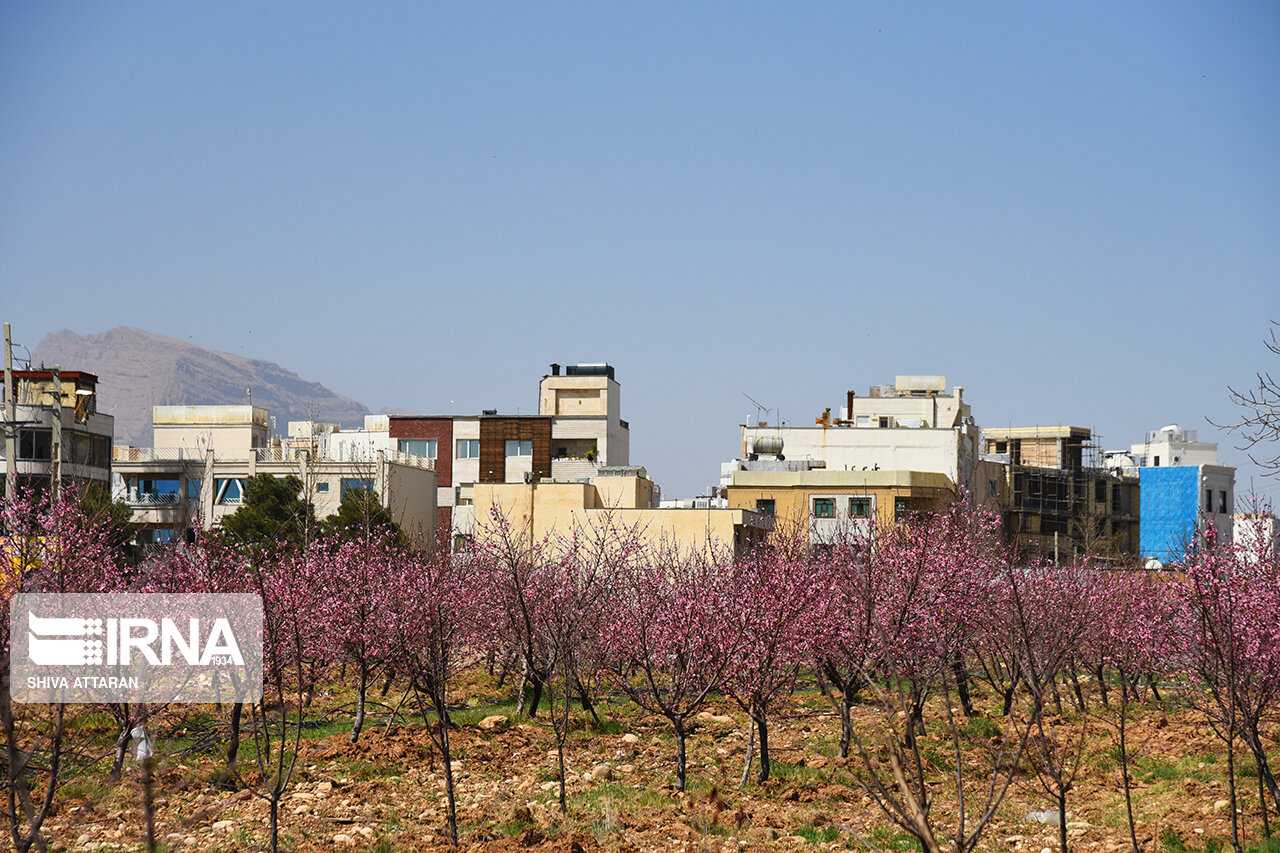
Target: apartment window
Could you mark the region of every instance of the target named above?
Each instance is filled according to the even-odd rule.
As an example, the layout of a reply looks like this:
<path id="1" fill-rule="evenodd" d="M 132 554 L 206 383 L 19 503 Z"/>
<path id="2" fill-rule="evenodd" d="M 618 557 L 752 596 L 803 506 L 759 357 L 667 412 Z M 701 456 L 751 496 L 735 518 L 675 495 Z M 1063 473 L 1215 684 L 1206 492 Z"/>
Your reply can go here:
<path id="1" fill-rule="evenodd" d="M 201 478 L 192 478 L 188 477 L 186 482 L 187 484 L 187 500 L 199 500 L 202 482 Z"/>
<path id="2" fill-rule="evenodd" d="M 316 491 L 319 493 L 327 493 L 329 490 L 329 482 L 321 482 L 316 484 Z"/>
<path id="3" fill-rule="evenodd" d="M 774 499 L 758 499 L 756 502 L 756 512 L 771 516 L 775 515 L 776 509 L 776 504 Z"/>
<path id="4" fill-rule="evenodd" d="M 344 499 L 348 492 L 354 489 L 360 489 L 372 493 L 374 490 L 374 484 L 372 479 L 358 478 L 342 478 L 340 495 Z"/>
<path id="5" fill-rule="evenodd" d="M 881 416 L 883 417 L 879 417 L 879 428 L 890 428 L 890 418 L 886 416 Z"/>
<path id="6" fill-rule="evenodd" d="M 455 443 L 455 456 L 459 459 L 478 459 L 480 455 L 480 443 L 478 439 L 457 439 Z"/>
<path id="7" fill-rule="evenodd" d="M 505 455 L 508 457 L 532 457 L 532 440 L 507 440 L 505 443 Z"/>
<path id="8" fill-rule="evenodd" d="M 401 453 L 433 459 L 437 456 L 437 439 L 400 439 L 398 442 L 398 448 Z"/>
<path id="9" fill-rule="evenodd" d="M 1100 504 L 1106 504 L 1107 483 L 1103 480 L 1099 479 L 1095 483 L 1095 501 Z"/>
<path id="10" fill-rule="evenodd" d="M 849 503 L 849 515 L 854 518 L 867 518 L 871 516 L 872 508 L 872 499 L 865 497 L 858 498 L 850 498 Z"/>
<path id="11" fill-rule="evenodd" d="M 1206 489 L 1205 494 L 1205 512 L 1213 512 L 1213 489 Z"/>
<path id="12" fill-rule="evenodd" d="M 1153 458 L 1153 467 L 1160 467 L 1160 456 L 1156 454 Z"/>
<path id="13" fill-rule="evenodd" d="M 904 497 L 897 497 L 894 504 L 895 514 L 895 521 L 901 522 L 906 519 L 910 511 L 910 507 L 909 500 Z"/>
<path id="14" fill-rule="evenodd" d="M 835 518 L 835 498 L 813 498 L 813 515 L 818 518 Z"/>
<path id="15" fill-rule="evenodd" d="M 1003 454 L 1008 452 L 1008 445 L 1007 441 L 995 441 L 995 453 L 999 454 Z"/>
<path id="16" fill-rule="evenodd" d="M 17 459 L 22 460 L 47 461 L 52 458 L 52 439 L 51 432 L 46 430 L 20 430 L 18 436 Z"/>
<path id="17" fill-rule="evenodd" d="M 1223 490 L 1219 490 L 1219 512 L 1224 514 L 1229 512 L 1228 508 L 1227 491 Z"/>
<path id="18" fill-rule="evenodd" d="M 243 491 L 243 480 L 236 478 L 215 478 L 215 502 L 220 505 L 235 504 L 241 503 Z"/>

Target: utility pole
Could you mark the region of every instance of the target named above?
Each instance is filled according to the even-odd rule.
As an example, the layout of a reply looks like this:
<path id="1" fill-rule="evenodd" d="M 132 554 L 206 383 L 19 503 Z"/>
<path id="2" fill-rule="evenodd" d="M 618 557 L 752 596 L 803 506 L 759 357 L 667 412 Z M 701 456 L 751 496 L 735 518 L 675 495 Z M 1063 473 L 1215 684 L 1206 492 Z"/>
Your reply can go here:
<path id="1" fill-rule="evenodd" d="M 15 497 L 16 487 L 16 449 L 15 434 L 16 430 L 15 387 L 13 373 L 11 332 L 10 323 L 4 322 L 4 371 L 5 447 L 6 473 L 5 478 L 5 497 L 7 501 Z"/>
<path id="2" fill-rule="evenodd" d="M 53 369 L 54 403 L 52 414 L 52 462 L 51 466 L 52 496 L 55 503 L 60 500 L 62 473 L 62 383 L 60 365 L 55 365 Z"/>

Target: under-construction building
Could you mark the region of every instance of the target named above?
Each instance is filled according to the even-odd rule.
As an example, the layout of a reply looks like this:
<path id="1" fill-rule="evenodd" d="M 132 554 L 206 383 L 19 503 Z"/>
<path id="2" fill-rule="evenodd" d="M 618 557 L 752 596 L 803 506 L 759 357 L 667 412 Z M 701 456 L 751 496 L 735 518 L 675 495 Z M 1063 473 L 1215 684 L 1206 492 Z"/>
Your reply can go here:
<path id="1" fill-rule="evenodd" d="M 1016 549 L 1062 558 L 1085 554 L 1112 560 L 1138 555 L 1140 542 L 1139 478 L 1107 470 L 1099 464 L 1099 454 L 1090 429 L 1072 426 L 983 429 L 984 460 L 1004 464 L 1007 481 L 1003 511 L 1006 532 Z"/>

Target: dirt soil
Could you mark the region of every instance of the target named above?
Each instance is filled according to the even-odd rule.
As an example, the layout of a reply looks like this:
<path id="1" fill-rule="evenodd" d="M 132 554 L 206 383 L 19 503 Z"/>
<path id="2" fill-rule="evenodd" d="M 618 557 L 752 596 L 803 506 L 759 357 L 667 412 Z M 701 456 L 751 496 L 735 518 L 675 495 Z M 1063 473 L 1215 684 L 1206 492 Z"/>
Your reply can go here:
<path id="1" fill-rule="evenodd" d="M 677 793 L 673 784 L 674 743 L 664 721 L 635 717 L 635 708 L 618 700 L 600 705 L 605 724 L 598 729 L 581 722 L 566 744 L 568 814 L 559 811 L 555 738 L 546 724 L 514 717 L 510 708 L 472 699 L 451 735 L 462 849 L 482 851 L 732 851 L 786 848 L 914 850 L 915 842 L 886 818 L 859 784 L 860 761 L 834 758 L 840 720 L 824 696 L 812 690 L 785 699 L 769 732 L 774 779 L 739 787 L 748 734 L 745 715 L 721 700 L 707 707 L 689 744 L 689 791 Z M 356 745 L 341 731 L 303 740 L 296 775 L 281 804 L 281 848 L 298 853 L 335 850 L 415 851 L 448 849 L 443 764 L 422 720 L 391 728 L 376 713 Z M 1230 838 L 1224 747 L 1194 710 L 1141 708 L 1129 731 L 1130 744 L 1139 757 L 1131 769 L 1139 839 L 1143 850 L 1169 849 L 1175 832 L 1188 849 L 1203 849 Z M 164 849 L 196 853 L 265 849 L 268 804 L 249 787 L 229 791 L 219 775 L 219 754 L 166 756 L 163 740 L 155 788 L 157 837 Z M 61 790 L 45 835 L 66 850 L 139 850 L 143 842 L 141 789 L 135 767 L 120 785 L 105 784 L 106 771 L 72 775 Z M 1068 833 L 1072 850 L 1118 851 L 1130 848 L 1112 730 L 1101 714 L 1089 716 L 1078 773 L 1067 803 Z M 1056 851 L 1058 827 L 1028 819 L 1030 812 L 1055 808 L 1033 773 L 1020 774 L 982 836 L 979 850 Z M 942 836 L 954 829 L 955 801 L 945 729 L 935 714 L 921 749 L 939 764 L 933 809 Z M 1250 763 L 1236 756 L 1245 769 L 1238 781 L 1246 841 L 1261 837 L 1256 776 L 1246 775 Z M 253 746 L 241 752 L 244 782 L 255 781 Z M 1067 716 L 1055 729 L 1067 745 L 1078 730 Z M 859 731 L 872 732 L 875 713 L 864 707 L 858 718 Z M 980 764 L 986 753 L 970 744 L 962 764 Z"/>

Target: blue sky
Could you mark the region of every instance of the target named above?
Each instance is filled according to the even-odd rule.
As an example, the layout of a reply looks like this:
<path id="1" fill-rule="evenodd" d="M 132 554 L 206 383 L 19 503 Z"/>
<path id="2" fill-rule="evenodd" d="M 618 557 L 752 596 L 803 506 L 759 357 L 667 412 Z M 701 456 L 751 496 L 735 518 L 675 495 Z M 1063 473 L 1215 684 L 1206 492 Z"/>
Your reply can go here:
<path id="1" fill-rule="evenodd" d="M 546 363 L 608 360 L 617 367 L 635 463 L 646 465 L 669 496 L 700 492 L 735 453 L 749 394 L 798 424 L 898 373 L 941 373 L 963 387 L 980 425 L 1072 424 L 1093 427 L 1111 448 L 1173 421 L 1223 442 L 1225 459 L 1241 466 L 1238 483 L 1280 497 L 1203 419 L 1233 417 L 1226 390 L 1277 364 L 1260 342 L 1280 310 L 1280 5 L 1272 3 L 696 4 L 121 4 L 0 2 L 0 313 L 26 345 L 64 327 L 88 335 L 125 323 L 222 350 L 273 360 L 371 406 L 423 411 L 532 410 Z"/>

